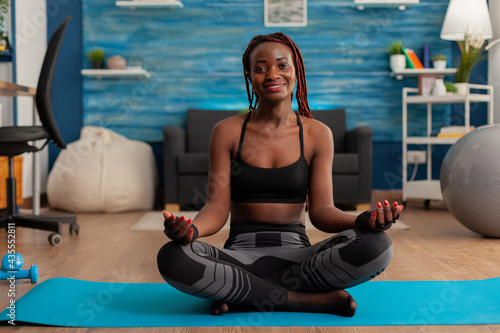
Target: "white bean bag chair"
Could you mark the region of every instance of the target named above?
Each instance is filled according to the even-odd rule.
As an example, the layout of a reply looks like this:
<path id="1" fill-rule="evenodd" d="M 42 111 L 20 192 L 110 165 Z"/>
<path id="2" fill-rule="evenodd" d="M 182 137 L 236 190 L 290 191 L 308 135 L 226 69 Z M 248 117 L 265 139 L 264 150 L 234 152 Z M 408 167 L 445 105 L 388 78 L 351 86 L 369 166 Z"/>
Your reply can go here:
<path id="1" fill-rule="evenodd" d="M 67 149 L 61 151 L 49 175 L 47 185 L 47 195 L 50 207 L 75 212 L 118 212 L 136 210 L 149 210 L 153 208 L 157 178 L 157 174 L 154 157 L 151 147 L 143 142 L 130 140 L 108 129 L 100 127 L 87 126 L 82 128 L 80 139 L 68 145 Z"/>

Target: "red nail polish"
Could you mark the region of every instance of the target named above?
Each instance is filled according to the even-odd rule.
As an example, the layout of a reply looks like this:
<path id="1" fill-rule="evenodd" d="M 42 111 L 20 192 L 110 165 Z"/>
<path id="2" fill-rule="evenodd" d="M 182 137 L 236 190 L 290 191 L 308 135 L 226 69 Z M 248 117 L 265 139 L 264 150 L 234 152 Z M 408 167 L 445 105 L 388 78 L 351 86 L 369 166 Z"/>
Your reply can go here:
<path id="1" fill-rule="evenodd" d="M 382 208 L 382 206 L 380 202 L 378 202 L 377 205 L 378 208 Z"/>
<path id="2" fill-rule="evenodd" d="M 191 229 L 193 228 L 189 229 L 189 234 L 192 234 L 193 233 L 193 229 Z"/>
<path id="3" fill-rule="evenodd" d="M 172 214 L 171 213 L 170 219 L 173 220 L 175 219 L 175 216 Z"/>
<path id="4" fill-rule="evenodd" d="M 398 206 L 397 202 L 394 202 L 393 206 L 396 207 Z"/>
<path id="5" fill-rule="evenodd" d="M 188 219 L 186 223 L 188 225 L 190 225 L 192 221 L 191 219 Z"/>
<path id="6" fill-rule="evenodd" d="M 185 220 L 185 217 L 183 216 L 181 216 L 180 219 L 181 222 Z"/>
<path id="7" fill-rule="evenodd" d="M 372 214 L 372 217 L 375 217 L 377 213 L 376 212 L 375 210 Z"/>
<path id="8" fill-rule="evenodd" d="M 385 199 L 384 204 L 385 206 L 389 206 L 389 202 L 386 200 Z"/>

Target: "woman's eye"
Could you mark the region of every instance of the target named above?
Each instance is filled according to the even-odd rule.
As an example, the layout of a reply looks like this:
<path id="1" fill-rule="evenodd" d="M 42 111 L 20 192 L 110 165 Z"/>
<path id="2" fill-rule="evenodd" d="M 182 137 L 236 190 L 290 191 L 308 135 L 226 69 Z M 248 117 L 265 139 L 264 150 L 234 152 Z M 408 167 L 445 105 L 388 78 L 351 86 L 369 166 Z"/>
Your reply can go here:
<path id="1" fill-rule="evenodd" d="M 258 67 L 254 70 L 257 72 L 261 72 L 265 71 L 265 67 Z"/>
<path id="2" fill-rule="evenodd" d="M 278 66 L 283 69 L 288 67 L 289 66 L 288 63 L 282 63 Z"/>

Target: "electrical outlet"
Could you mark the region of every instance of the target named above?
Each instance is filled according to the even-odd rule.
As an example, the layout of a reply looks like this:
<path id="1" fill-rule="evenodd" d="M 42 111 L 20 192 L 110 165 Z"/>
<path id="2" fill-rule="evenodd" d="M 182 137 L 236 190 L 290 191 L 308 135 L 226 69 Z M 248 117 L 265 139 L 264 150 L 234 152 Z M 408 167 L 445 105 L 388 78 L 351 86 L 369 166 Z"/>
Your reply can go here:
<path id="1" fill-rule="evenodd" d="M 426 151 L 408 151 L 407 154 L 407 160 L 408 164 L 426 164 Z"/>

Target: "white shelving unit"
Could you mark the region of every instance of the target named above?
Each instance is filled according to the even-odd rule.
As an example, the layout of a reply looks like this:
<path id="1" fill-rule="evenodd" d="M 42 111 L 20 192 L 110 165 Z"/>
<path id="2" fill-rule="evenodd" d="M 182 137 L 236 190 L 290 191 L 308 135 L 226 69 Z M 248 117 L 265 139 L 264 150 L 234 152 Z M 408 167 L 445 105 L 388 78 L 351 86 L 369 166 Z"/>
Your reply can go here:
<path id="1" fill-rule="evenodd" d="M 417 77 L 418 75 L 425 74 L 439 74 L 444 76 L 448 76 L 453 75 L 456 73 L 456 68 L 448 68 L 441 70 L 433 68 L 413 69 L 408 68 L 403 70 L 395 72 L 391 72 L 390 76 L 396 78 L 396 79 L 401 80 L 406 77 Z"/>
<path id="2" fill-rule="evenodd" d="M 99 79 L 106 78 L 150 78 L 151 74 L 142 68 L 138 67 L 129 67 L 131 68 L 119 69 L 82 69 L 81 74 L 85 76 Z"/>
<path id="3" fill-rule="evenodd" d="M 484 102 L 488 103 L 487 114 L 487 124 L 493 124 L 493 86 L 469 84 L 466 95 L 426 96 L 418 96 L 418 88 L 403 88 L 402 107 L 403 117 L 402 121 L 403 133 L 402 143 L 403 147 L 402 164 L 403 196 L 403 202 L 406 202 L 409 198 L 416 199 L 430 200 L 442 200 L 442 196 L 440 186 L 440 181 L 432 178 L 432 145 L 452 145 L 460 138 L 449 137 L 443 138 L 431 136 L 432 128 L 432 104 L 439 104 L 464 103 L 464 124 L 467 133 L 470 125 L 470 104 L 475 103 Z M 427 175 L 426 179 L 422 180 L 412 181 L 408 180 L 408 145 L 426 145 L 426 153 Z M 415 104 L 427 104 L 427 127 L 426 136 L 420 137 L 408 137 L 408 106 Z M 470 89 L 484 91 L 484 93 L 470 93 Z"/>
<path id="4" fill-rule="evenodd" d="M 354 6 L 356 6 L 358 10 L 363 10 L 366 8 L 397 8 L 401 10 L 405 10 L 408 6 L 417 5 L 419 2 L 419 0 L 354 0 Z"/>
<path id="5" fill-rule="evenodd" d="M 115 5 L 119 7 L 133 9 L 133 10 L 138 9 L 174 9 L 183 8 L 184 4 L 180 1 L 176 0 L 154 1 L 153 0 L 135 1 L 115 1 Z"/>

